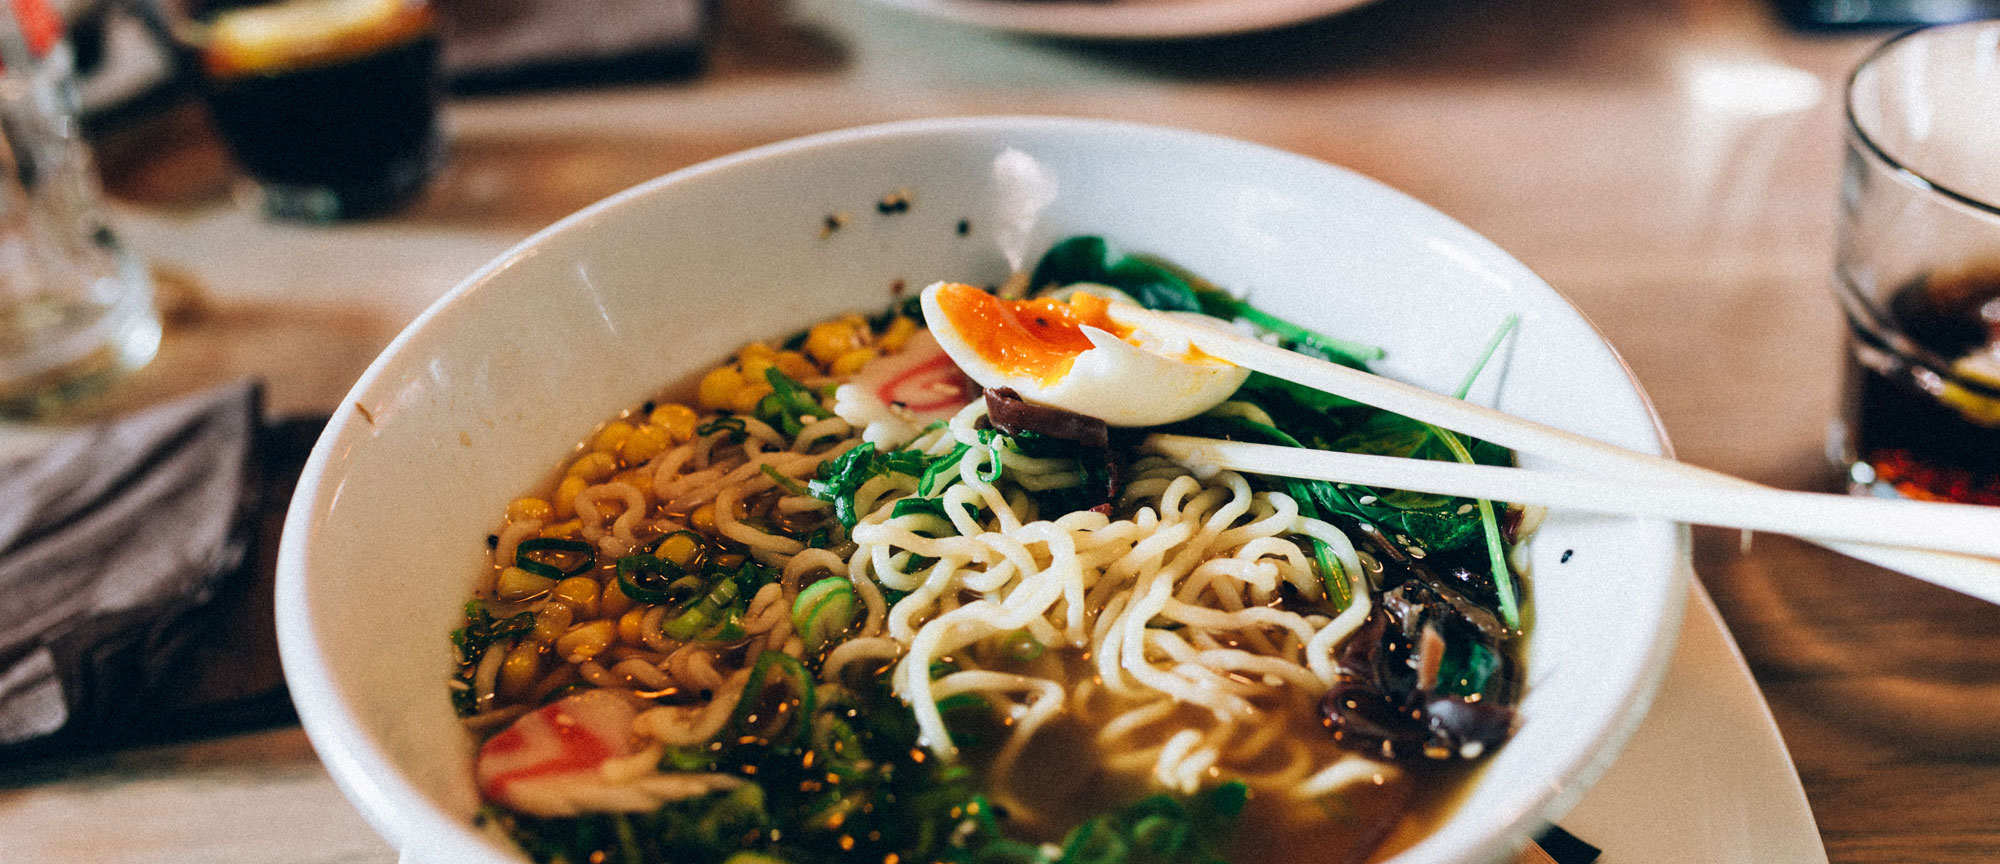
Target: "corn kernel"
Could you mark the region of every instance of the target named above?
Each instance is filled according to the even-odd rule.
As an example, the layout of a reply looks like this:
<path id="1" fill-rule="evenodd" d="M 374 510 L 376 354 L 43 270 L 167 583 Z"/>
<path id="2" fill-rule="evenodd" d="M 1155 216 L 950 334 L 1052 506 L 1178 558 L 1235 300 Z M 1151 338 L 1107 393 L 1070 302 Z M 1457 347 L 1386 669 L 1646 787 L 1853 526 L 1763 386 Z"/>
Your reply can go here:
<path id="1" fill-rule="evenodd" d="M 590 659 L 603 651 L 617 640 L 617 622 L 610 619 L 597 619 L 576 626 L 558 638 L 554 647 L 556 655 L 572 662 L 579 662 Z"/>
<path id="2" fill-rule="evenodd" d="M 683 443 L 691 440 L 698 425 L 699 416 L 695 410 L 685 405 L 674 403 L 668 403 L 656 407 L 649 417 L 650 423 L 665 429 L 674 443 Z"/>
<path id="3" fill-rule="evenodd" d="M 579 519 L 571 518 L 559 523 L 545 527 L 539 535 L 546 538 L 574 539 L 581 533 L 581 523 Z"/>
<path id="4" fill-rule="evenodd" d="M 535 574 L 521 568 L 511 566 L 502 570 L 496 582 L 496 593 L 503 600 L 514 602 L 524 601 L 547 593 L 556 585 L 555 580 Z"/>
<path id="5" fill-rule="evenodd" d="M 768 382 L 760 380 L 748 384 L 734 393 L 730 407 L 734 412 L 747 414 L 753 412 L 758 404 L 764 397 L 772 394 L 774 390 Z"/>
<path id="6" fill-rule="evenodd" d="M 850 321 L 825 321 L 810 328 L 804 347 L 807 354 L 815 361 L 824 366 L 829 365 L 842 354 L 861 346 L 860 332 Z"/>
<path id="7" fill-rule="evenodd" d="M 596 600 L 600 587 L 596 580 L 588 576 L 575 576 L 561 580 L 552 589 L 552 597 L 571 606 L 584 618 L 595 617 Z"/>
<path id="8" fill-rule="evenodd" d="M 566 519 L 575 515 L 574 501 L 578 494 L 590 485 L 588 480 L 578 476 L 567 476 L 559 483 L 552 506 L 554 516 Z"/>
<path id="9" fill-rule="evenodd" d="M 740 350 L 738 356 L 739 361 L 747 371 L 750 367 L 752 362 L 756 361 L 762 364 L 760 368 L 768 368 L 773 360 L 778 354 L 777 350 L 766 343 L 759 341 L 750 343 Z"/>
<path id="10" fill-rule="evenodd" d="M 543 644 L 548 644 L 567 631 L 572 624 L 575 616 L 571 607 L 561 602 L 550 602 L 543 605 L 535 618 L 535 624 L 528 637 L 532 641 Z"/>
<path id="11" fill-rule="evenodd" d="M 778 354 L 774 364 L 778 370 L 796 381 L 801 381 L 820 375 L 820 369 L 802 353 L 795 351 L 785 351 Z"/>
<path id="12" fill-rule="evenodd" d="M 510 503 L 507 508 L 506 517 L 508 522 L 545 521 L 552 515 L 552 506 L 542 499 L 534 497 L 522 497 Z"/>
<path id="13" fill-rule="evenodd" d="M 655 551 L 656 557 L 669 561 L 685 569 L 689 569 L 698 556 L 706 550 L 706 546 L 688 534 L 676 533 L 665 537 Z M 712 518 L 713 510 L 711 506 L 709 512 Z"/>
<path id="14" fill-rule="evenodd" d="M 726 553 L 716 557 L 715 568 L 720 571 L 726 572 L 733 571 L 742 565 L 747 557 L 739 553 Z"/>
<path id="15" fill-rule="evenodd" d="M 740 371 L 734 366 L 723 366 L 712 370 L 704 376 L 698 387 L 698 401 L 702 408 L 708 410 L 720 410 L 730 407 L 733 402 L 736 392 L 744 387 L 745 380 Z"/>
<path id="16" fill-rule="evenodd" d="M 700 505 L 689 516 L 689 523 L 695 530 L 712 535 L 715 531 L 715 510 L 712 502 Z"/>
<path id="17" fill-rule="evenodd" d="M 618 580 L 614 578 L 607 581 L 600 595 L 598 605 L 598 614 L 603 617 L 612 617 L 622 615 L 634 606 L 634 602 L 623 591 Z"/>
<path id="18" fill-rule="evenodd" d="M 501 666 L 497 684 L 499 692 L 510 697 L 520 697 L 530 692 L 540 673 L 542 649 L 540 645 L 524 642 L 509 651 Z"/>
<path id="19" fill-rule="evenodd" d="M 671 437 L 668 431 L 661 426 L 649 423 L 635 429 L 623 443 L 620 454 L 627 464 L 636 465 L 646 462 L 665 450 L 671 443 Z"/>
<path id="20" fill-rule="evenodd" d="M 898 315 L 892 320 L 878 339 L 878 344 L 884 352 L 893 353 L 901 351 L 918 330 L 917 321 L 911 317 Z"/>
<path id="21" fill-rule="evenodd" d="M 877 352 L 872 348 L 857 348 L 841 355 L 832 363 L 829 372 L 836 377 L 846 378 L 857 374 L 864 366 L 875 358 Z"/>
<path id="22" fill-rule="evenodd" d="M 579 477 L 590 483 L 599 483 L 609 478 L 618 468 L 616 457 L 607 452 L 592 452 L 583 455 L 571 464 L 567 472 L 569 477 Z"/>
<path id="23" fill-rule="evenodd" d="M 775 366 L 775 355 L 743 357 L 739 364 L 742 375 L 746 383 L 767 382 L 766 371 Z"/>
<path id="24" fill-rule="evenodd" d="M 593 441 L 591 449 L 595 452 L 614 455 L 618 454 L 636 429 L 631 423 L 619 419 L 608 423 L 598 432 Z"/>
<path id="25" fill-rule="evenodd" d="M 634 645 L 643 644 L 642 622 L 648 612 L 648 607 L 641 606 L 632 608 L 619 617 L 617 624 L 618 638 L 623 642 Z"/>

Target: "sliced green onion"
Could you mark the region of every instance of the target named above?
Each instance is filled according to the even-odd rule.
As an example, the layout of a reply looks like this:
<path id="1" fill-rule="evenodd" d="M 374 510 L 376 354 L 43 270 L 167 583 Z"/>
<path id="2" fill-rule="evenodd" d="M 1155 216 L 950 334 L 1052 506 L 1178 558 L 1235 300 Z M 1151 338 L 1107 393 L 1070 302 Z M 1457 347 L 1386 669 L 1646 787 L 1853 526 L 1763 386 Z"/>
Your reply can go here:
<path id="1" fill-rule="evenodd" d="M 518 553 L 543 552 L 563 552 L 588 555 L 594 553 L 593 547 L 585 541 L 561 538 L 538 537 L 521 540 L 516 548 Z"/>
<path id="2" fill-rule="evenodd" d="M 785 475 L 769 464 L 760 465 L 760 470 L 778 486 L 791 495 L 798 496 L 810 496 L 808 489 L 792 478 Z"/>
<path id="3" fill-rule="evenodd" d="M 595 566 L 595 551 L 589 543 L 577 540 L 538 537 L 523 540 L 517 545 L 515 566 L 534 574 L 547 578 L 559 580 L 586 573 Z M 572 567 L 565 568 L 529 556 L 545 554 L 559 556 L 581 556 L 581 562 Z"/>
<path id="4" fill-rule="evenodd" d="M 700 641 L 715 642 L 732 642 L 745 638 L 747 632 L 743 625 L 741 610 L 731 608 L 725 613 L 720 623 L 706 633 L 700 635 Z"/>
<path id="5" fill-rule="evenodd" d="M 688 640 L 699 634 L 721 619 L 724 610 L 732 605 L 739 592 L 737 584 L 733 579 L 721 579 L 716 582 L 708 594 L 686 611 L 661 626 L 663 634 L 676 640 Z"/>
<path id="6" fill-rule="evenodd" d="M 731 442 L 741 442 L 747 435 L 747 424 L 740 417 L 722 417 L 697 427 L 695 431 L 697 436 L 704 437 L 722 431 L 728 431 L 731 435 Z"/>
<path id="7" fill-rule="evenodd" d="M 1001 649 L 1004 656 L 1019 662 L 1032 662 L 1040 658 L 1046 651 L 1046 646 L 1026 630 L 1018 630 L 1007 634 L 1002 640 Z"/>
<path id="8" fill-rule="evenodd" d="M 911 515 L 928 515 L 940 518 L 947 518 L 942 499 L 917 496 L 911 496 L 896 500 L 891 511 L 891 518 L 898 518 Z"/>
<path id="9" fill-rule="evenodd" d="M 559 580 L 567 578 L 569 574 L 557 567 L 528 559 L 518 558 L 514 566 L 520 569 L 538 576 L 553 580 Z"/>
<path id="10" fill-rule="evenodd" d="M 725 737 L 742 735 L 749 731 L 746 726 L 749 717 L 757 710 L 773 669 L 785 676 L 789 685 L 798 698 L 799 704 L 790 724 L 791 733 L 785 741 L 772 743 L 789 744 L 804 737 L 811 725 L 815 707 L 815 691 L 812 675 L 801 662 L 780 651 L 768 650 L 760 653 L 745 684 L 741 697 L 725 726 Z"/>
<path id="11" fill-rule="evenodd" d="M 958 442 L 951 451 L 933 461 L 925 470 L 920 479 L 917 491 L 919 495 L 929 497 L 939 488 L 938 481 L 943 480 L 949 472 L 955 472 L 962 459 L 971 450 L 970 445 Z M 949 485 L 950 480 L 945 480 L 945 485 Z"/>
<path id="12" fill-rule="evenodd" d="M 1485 499 L 1477 499 L 1475 503 L 1479 512 L 1493 577 L 1498 594 L 1501 619 L 1507 628 L 1518 632 L 1520 628 L 1520 616 L 1513 576 L 1505 555 L 1505 550 L 1491 502 Z M 1469 464 L 1474 462 L 1471 454 L 1454 433 L 1426 424 L 1434 435 L 1447 446 L 1458 461 Z"/>
<path id="13" fill-rule="evenodd" d="M 817 655 L 836 637 L 850 629 L 858 618 L 858 605 L 851 582 L 843 577 L 828 577 L 815 582 L 800 592 L 793 605 L 792 620 L 795 631 L 801 636 L 807 656 Z"/>
<path id="14" fill-rule="evenodd" d="M 1002 475 L 1004 466 L 1003 457 L 1008 439 L 1003 435 L 996 434 L 988 438 L 987 445 L 990 461 L 989 465 L 976 472 L 979 479 L 988 483 L 996 482 Z"/>
<path id="15" fill-rule="evenodd" d="M 639 602 L 657 604 L 686 603 L 707 586 L 704 581 L 684 570 L 675 562 L 643 553 L 621 557 L 616 563 L 616 574 L 620 590 L 629 598 Z M 688 586 L 691 581 L 693 586 L 691 592 Z"/>

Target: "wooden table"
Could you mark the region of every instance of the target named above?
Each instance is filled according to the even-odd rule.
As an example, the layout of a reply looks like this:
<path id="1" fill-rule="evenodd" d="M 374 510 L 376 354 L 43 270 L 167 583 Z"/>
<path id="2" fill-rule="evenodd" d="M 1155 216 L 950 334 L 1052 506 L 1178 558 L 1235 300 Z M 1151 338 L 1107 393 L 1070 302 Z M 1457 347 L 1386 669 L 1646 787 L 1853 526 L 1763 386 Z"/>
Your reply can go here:
<path id="1" fill-rule="evenodd" d="M 878 121 L 945 114 L 1036 113 L 1132 119 L 1234 135 L 1343 164 L 1409 192 L 1486 234 L 1563 290 L 1601 327 L 1648 388 L 1683 459 L 1779 486 L 1834 489 L 1821 441 L 1836 404 L 1841 328 L 1828 277 L 1839 162 L 1839 82 L 1879 34 L 1833 38 L 1789 34 L 1753 0 L 1387 0 L 1333 20 L 1274 34 L 1189 44 L 1108 46 L 1025 40 L 926 21 L 848 0 L 729 0 L 710 68 L 692 81 L 469 100 L 451 105 L 452 165 L 419 205 L 391 220 L 330 228 L 271 225 L 232 201 L 226 168 L 195 111 L 177 112 L 99 143 L 120 231 L 164 276 L 172 323 L 160 360 L 95 413 L 104 414 L 242 374 L 265 378 L 274 412 L 327 411 L 395 331 L 466 272 L 550 220 L 630 184 L 713 156 L 797 135 Z M 1783 539 L 1698 531 L 1695 564 L 1741 644 L 1791 748 L 1832 861 L 1968 862 L 2000 859 L 2000 610 Z M 394 857 L 340 798 L 295 728 L 0 774 L 0 861 L 382 862 Z"/>

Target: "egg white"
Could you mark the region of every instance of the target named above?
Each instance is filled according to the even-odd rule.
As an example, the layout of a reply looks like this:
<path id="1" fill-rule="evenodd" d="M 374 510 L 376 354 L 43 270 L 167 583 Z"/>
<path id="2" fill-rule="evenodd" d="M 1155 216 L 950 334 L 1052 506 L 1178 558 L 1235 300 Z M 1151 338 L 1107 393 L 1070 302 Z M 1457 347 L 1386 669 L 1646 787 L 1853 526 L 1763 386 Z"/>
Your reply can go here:
<path id="1" fill-rule="evenodd" d="M 1005 373 L 990 365 L 955 328 L 936 300 L 942 281 L 925 288 L 920 299 L 929 329 L 942 349 L 967 376 L 985 388 L 1011 388 L 1026 401 L 1098 418 L 1113 426 L 1130 427 L 1155 426 L 1195 417 L 1227 399 L 1244 382 L 1249 370 L 1215 359 L 1190 360 L 1186 341 L 1161 338 L 1140 330 L 1131 334 L 1137 345 L 1098 328 L 1086 326 L 1081 330 L 1093 347 L 1078 354 L 1067 372 L 1045 385 L 1036 377 Z M 1177 313 L 1188 320 L 1219 327 L 1228 325 L 1206 316 Z"/>

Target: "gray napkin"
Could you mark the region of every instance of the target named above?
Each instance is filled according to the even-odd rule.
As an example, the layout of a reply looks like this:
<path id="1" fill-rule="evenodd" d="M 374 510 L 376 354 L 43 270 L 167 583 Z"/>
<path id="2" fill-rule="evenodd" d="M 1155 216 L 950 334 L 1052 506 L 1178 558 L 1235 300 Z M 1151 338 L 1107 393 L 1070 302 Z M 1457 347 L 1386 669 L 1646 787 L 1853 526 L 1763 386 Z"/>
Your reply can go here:
<path id="1" fill-rule="evenodd" d="M 240 725 L 251 716 L 268 721 L 288 717 L 264 610 L 251 611 L 266 517 L 284 506 L 265 489 L 271 448 L 259 445 L 273 434 L 262 426 L 260 387 L 245 383 L 171 402 L 129 417 L 67 434 L 37 456 L 0 463 L 0 756 L 151 741 Z M 281 461 L 296 464 L 304 448 L 294 443 Z M 259 625 L 262 633 L 245 633 L 245 621 Z"/>

